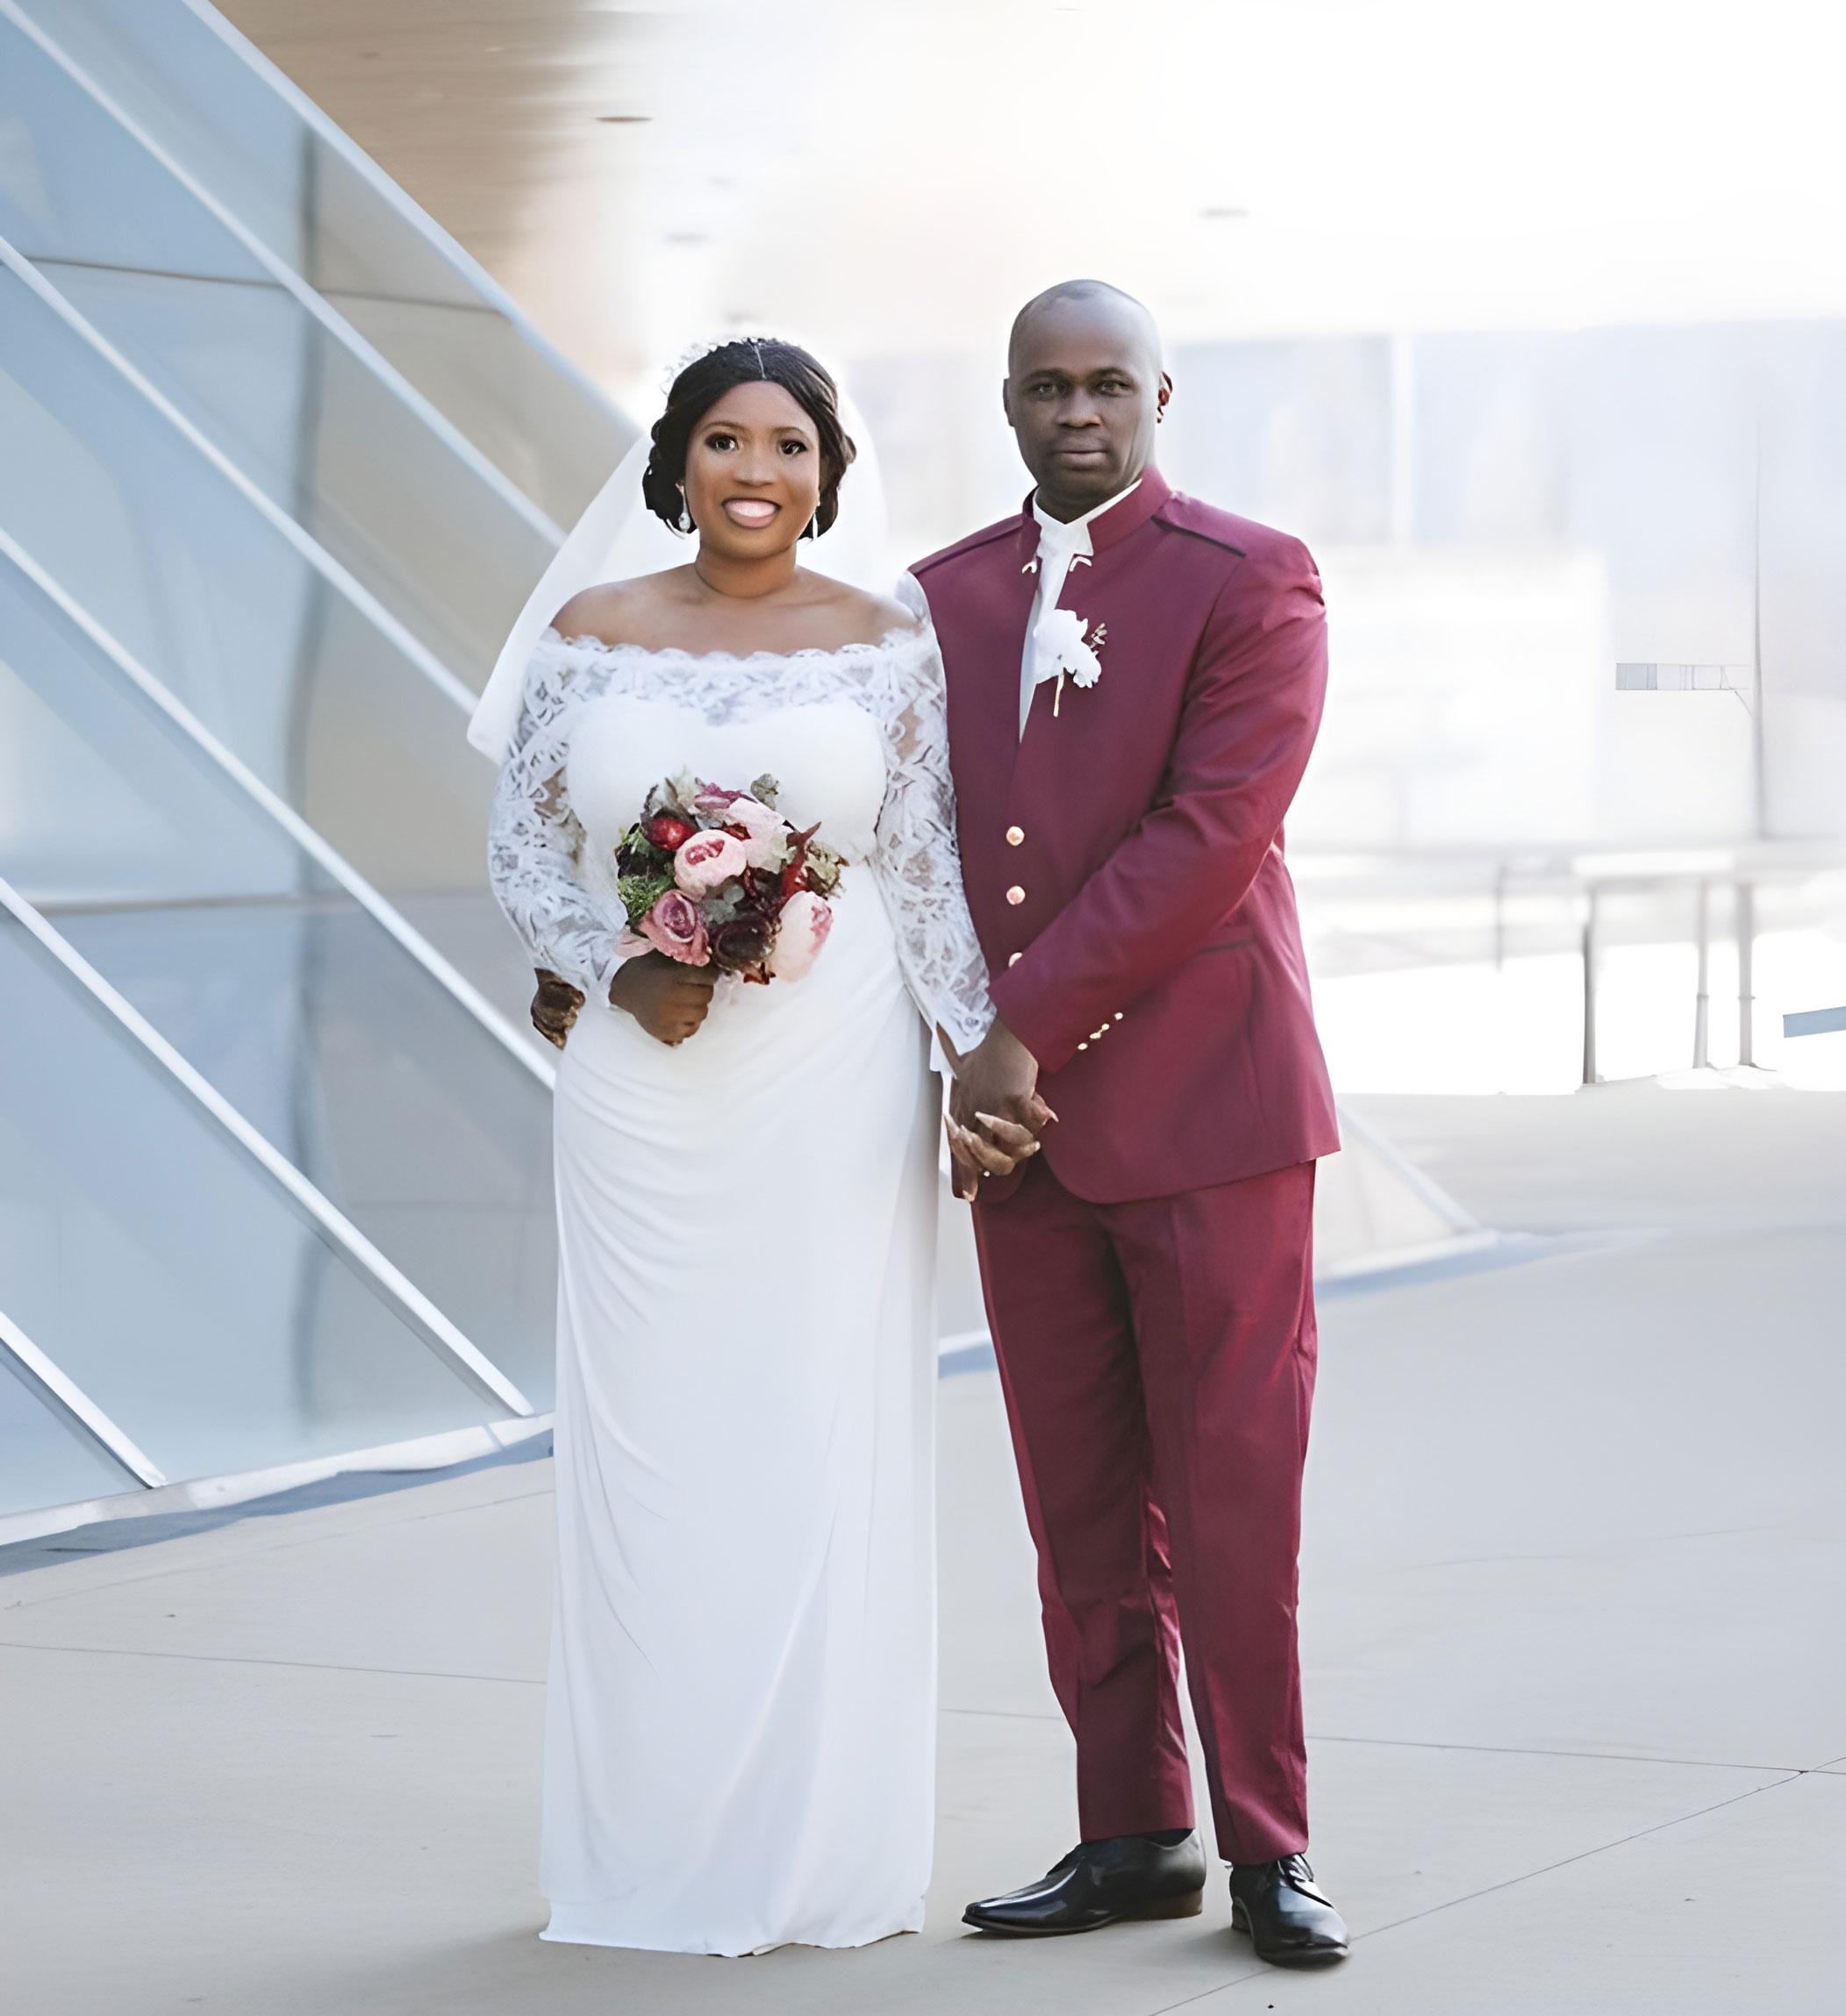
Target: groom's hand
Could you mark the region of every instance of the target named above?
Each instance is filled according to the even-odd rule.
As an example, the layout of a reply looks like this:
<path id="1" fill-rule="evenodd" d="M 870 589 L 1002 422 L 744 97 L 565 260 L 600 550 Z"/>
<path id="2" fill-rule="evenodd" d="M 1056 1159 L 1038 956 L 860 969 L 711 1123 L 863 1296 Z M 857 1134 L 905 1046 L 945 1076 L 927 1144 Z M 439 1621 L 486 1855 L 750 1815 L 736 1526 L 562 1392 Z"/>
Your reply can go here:
<path id="1" fill-rule="evenodd" d="M 967 1199 L 976 1194 L 982 1175 L 1005 1175 L 1039 1150 L 1038 1137 L 1056 1117 L 1035 1090 L 1039 1067 L 1034 1054 L 998 1019 L 981 1044 L 961 1061 L 950 1091 L 949 1134 L 956 1194 Z"/>
<path id="2" fill-rule="evenodd" d="M 1055 1116 L 1037 1092 L 1038 1063 L 1033 1053 L 997 1018 L 981 1043 L 960 1061 L 950 1093 L 950 1112 L 961 1127 L 974 1131 L 984 1115 L 1007 1121 L 1035 1138 Z"/>
<path id="3" fill-rule="evenodd" d="M 530 1008 L 531 1020 L 539 1033 L 555 1047 L 562 1049 L 585 998 L 582 991 L 554 972 L 539 968 L 534 970 L 538 986 Z"/>

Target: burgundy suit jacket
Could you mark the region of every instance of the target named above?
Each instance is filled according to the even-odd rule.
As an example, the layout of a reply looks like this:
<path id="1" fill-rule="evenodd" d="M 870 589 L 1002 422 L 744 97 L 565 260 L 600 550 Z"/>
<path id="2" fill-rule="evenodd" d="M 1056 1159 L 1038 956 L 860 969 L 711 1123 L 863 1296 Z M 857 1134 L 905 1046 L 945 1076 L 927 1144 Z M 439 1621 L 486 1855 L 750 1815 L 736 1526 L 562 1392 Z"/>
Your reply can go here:
<path id="1" fill-rule="evenodd" d="M 1220 1184 L 1314 1159 L 1339 1147 L 1332 1093 L 1317 1036 L 1282 827 L 1317 733 L 1326 678 L 1325 611 L 1315 564 L 1300 541 L 1175 493 L 1151 467 L 1133 493 L 1091 525 L 1094 562 L 1071 568 L 1059 604 L 1105 628 L 1094 687 L 1039 685 L 1022 740 L 1018 732 L 1022 651 L 1035 587 L 1038 525 L 1027 508 L 916 565 L 943 653 L 963 878 L 999 1014 L 1039 1060 L 1042 1092 L 1060 1118 L 1044 1138 L 1048 1166 L 1066 1188 L 1091 1203 L 1127 1202 Z"/>

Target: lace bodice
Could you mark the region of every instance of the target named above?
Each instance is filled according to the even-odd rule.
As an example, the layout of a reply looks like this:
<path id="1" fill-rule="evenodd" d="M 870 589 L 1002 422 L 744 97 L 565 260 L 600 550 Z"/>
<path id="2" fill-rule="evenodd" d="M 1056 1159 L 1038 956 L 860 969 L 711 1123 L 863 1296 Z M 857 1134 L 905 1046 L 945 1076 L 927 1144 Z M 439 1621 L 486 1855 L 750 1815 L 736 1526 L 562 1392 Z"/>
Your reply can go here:
<path id="1" fill-rule="evenodd" d="M 537 963 L 559 973 L 595 997 L 605 997 L 621 960 L 615 945 L 623 920 L 612 890 L 597 871 L 569 785 L 572 739 L 589 706 L 618 696 L 694 711 L 713 727 L 742 724 L 787 710 L 848 703 L 871 719 L 884 752 L 884 787 L 862 866 L 876 879 L 894 932 L 903 978 L 924 1018 L 964 1051 L 981 1040 L 992 1019 L 986 970 L 963 894 L 955 833 L 942 669 L 934 635 L 927 628 L 834 651 L 698 654 L 543 635 L 528 666 L 518 727 L 499 776 L 490 826 L 490 876 L 500 904 Z"/>

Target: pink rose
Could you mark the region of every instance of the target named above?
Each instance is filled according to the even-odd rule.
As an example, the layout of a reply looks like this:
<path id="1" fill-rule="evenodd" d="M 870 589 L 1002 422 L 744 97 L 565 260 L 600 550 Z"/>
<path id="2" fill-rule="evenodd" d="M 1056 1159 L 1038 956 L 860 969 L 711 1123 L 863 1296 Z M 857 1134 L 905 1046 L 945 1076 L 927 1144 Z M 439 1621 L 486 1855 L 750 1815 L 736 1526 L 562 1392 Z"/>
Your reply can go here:
<path id="1" fill-rule="evenodd" d="M 741 875 L 748 863 L 744 844 L 730 834 L 720 830 L 698 833 L 679 847 L 674 857 L 675 878 L 681 890 L 696 897 L 706 895 L 729 879 Z"/>
<path id="2" fill-rule="evenodd" d="M 692 966 L 707 963 L 707 937 L 705 925 L 695 904 L 678 890 L 663 892 L 640 924 L 640 933 L 653 947 L 672 959 Z"/>
<path id="3" fill-rule="evenodd" d="M 832 909 L 825 900 L 804 890 L 792 895 L 782 907 L 776 938 L 768 962 L 771 976 L 793 982 L 805 976 L 827 938 L 833 921 Z"/>
<path id="4" fill-rule="evenodd" d="M 726 824 L 733 829 L 742 828 L 745 837 L 742 841 L 748 866 L 761 871 L 780 867 L 787 854 L 783 820 L 774 810 L 745 794 L 733 799 L 725 811 Z"/>

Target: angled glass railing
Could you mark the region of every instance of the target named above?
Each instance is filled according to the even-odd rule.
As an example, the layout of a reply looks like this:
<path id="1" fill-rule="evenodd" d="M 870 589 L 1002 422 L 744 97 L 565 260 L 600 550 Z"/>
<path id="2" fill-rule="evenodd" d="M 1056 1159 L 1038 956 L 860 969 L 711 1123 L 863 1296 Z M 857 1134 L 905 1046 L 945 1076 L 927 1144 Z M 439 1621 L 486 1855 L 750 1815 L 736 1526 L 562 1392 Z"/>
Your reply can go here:
<path id="1" fill-rule="evenodd" d="M 531 980 L 485 890 L 484 833 L 493 773 L 464 740 L 469 693 L 362 586 L 227 463 L 4 244 L 0 242 L 0 524 L 98 624 L 397 906 L 416 911 L 423 928 L 501 1011 L 522 1023 Z"/>
<path id="2" fill-rule="evenodd" d="M 167 1482 L 163 1473 L 32 1341 L 0 1308 L 0 1516 L 154 1486 Z"/>
<path id="3" fill-rule="evenodd" d="M 304 528 L 468 686 L 478 689 L 528 591 L 561 539 L 558 526 L 315 292 L 142 137 L 10 0 L 0 3 L 0 233 L 273 502 Z"/>
<path id="4" fill-rule="evenodd" d="M 11 781 L 0 812 L 0 876 L 352 1226 L 535 1403 L 549 1405 L 555 1293 L 547 1067 L 339 858 L 60 590 L 13 541 L 0 533 L 0 740 Z"/>
<path id="5" fill-rule="evenodd" d="M 572 523 L 634 437 L 622 415 L 545 340 L 506 294 L 261 54 L 204 0 L 18 0 L 18 4 L 142 132 L 272 254 L 328 300 L 498 468 L 560 525 Z"/>
<path id="6" fill-rule="evenodd" d="M 3 879 L 0 885 L 0 1269 L 10 1322 L 169 1480 L 219 1475 L 372 1447 L 533 1412 L 528 1398 L 268 1143 Z"/>

